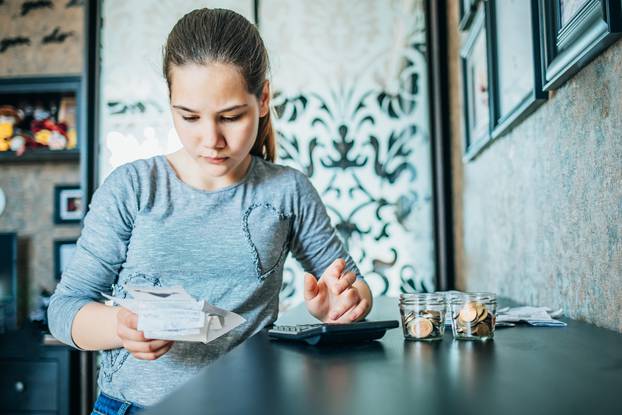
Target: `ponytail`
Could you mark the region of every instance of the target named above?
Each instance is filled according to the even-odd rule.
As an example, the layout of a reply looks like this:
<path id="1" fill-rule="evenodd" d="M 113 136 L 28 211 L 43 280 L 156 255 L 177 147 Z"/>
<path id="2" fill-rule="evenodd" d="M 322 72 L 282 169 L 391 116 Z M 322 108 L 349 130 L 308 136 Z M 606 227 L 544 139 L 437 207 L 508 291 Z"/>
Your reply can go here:
<path id="1" fill-rule="evenodd" d="M 276 138 L 271 119 L 271 111 L 269 111 L 265 116 L 260 118 L 257 136 L 254 144 L 251 150 L 251 154 L 262 158 L 273 163 L 276 159 Z"/>

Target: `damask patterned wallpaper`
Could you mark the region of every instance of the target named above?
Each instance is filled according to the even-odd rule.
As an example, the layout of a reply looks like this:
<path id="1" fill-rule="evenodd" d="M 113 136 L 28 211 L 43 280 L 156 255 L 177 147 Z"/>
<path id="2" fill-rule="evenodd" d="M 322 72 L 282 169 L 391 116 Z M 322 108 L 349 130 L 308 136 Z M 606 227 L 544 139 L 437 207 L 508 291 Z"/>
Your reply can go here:
<path id="1" fill-rule="evenodd" d="M 320 193 L 336 228 L 376 295 L 397 295 L 401 292 L 417 290 L 430 291 L 435 289 L 430 141 L 428 132 L 425 46 L 425 18 L 422 0 L 367 1 L 325 0 L 309 2 L 293 2 L 286 0 L 262 0 L 259 17 L 260 29 L 270 53 L 272 67 L 273 103 L 278 117 L 276 124 L 279 146 L 279 162 L 290 165 L 306 173 Z M 301 268 L 289 257 L 286 267 L 282 297 L 296 303 L 302 298 Z"/>
<path id="2" fill-rule="evenodd" d="M 333 223 L 376 294 L 397 295 L 400 291 L 434 290 L 434 251 L 432 219 L 430 149 L 428 133 L 425 46 L 425 22 L 422 0 L 349 1 L 345 0 L 306 1 L 262 0 L 260 4 L 260 30 L 270 53 L 272 68 L 273 102 L 279 145 L 279 163 L 290 165 L 308 174 L 327 205 Z M 174 1 L 162 1 L 155 7 L 147 3 L 105 0 L 103 8 L 104 23 L 102 51 L 102 113 L 99 169 L 101 182 L 114 167 L 135 159 L 173 151 L 180 145 L 172 126 L 165 82 L 160 72 L 162 46 L 171 27 L 185 12 L 198 7 L 228 7 L 253 20 L 253 1 L 187 1 L 182 10 Z M 302 300 L 302 271 L 290 257 L 286 266 L 282 296 L 284 307 Z"/>
<path id="3" fill-rule="evenodd" d="M 81 74 L 83 59 L 83 0 L 49 0 L 27 1 L 10 0 L 0 2 L 0 76 L 4 77 L 50 75 Z"/>

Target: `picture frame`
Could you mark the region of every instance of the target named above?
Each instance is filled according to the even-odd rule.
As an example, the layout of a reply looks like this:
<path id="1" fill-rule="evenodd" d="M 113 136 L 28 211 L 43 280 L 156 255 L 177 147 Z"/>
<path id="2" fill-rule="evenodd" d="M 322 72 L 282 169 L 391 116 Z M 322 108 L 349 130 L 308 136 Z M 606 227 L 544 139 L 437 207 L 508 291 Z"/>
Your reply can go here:
<path id="1" fill-rule="evenodd" d="M 539 0 L 540 16 L 539 22 L 541 35 L 540 45 L 542 58 L 542 67 L 543 89 L 547 91 L 554 90 L 558 88 L 622 35 L 622 6 L 620 0 Z"/>
<path id="2" fill-rule="evenodd" d="M 478 10 L 460 53 L 461 57 L 463 97 L 464 101 L 464 157 L 466 161 L 473 159 L 491 140 L 491 118 L 490 85 L 490 72 L 488 68 L 490 50 L 488 43 L 486 17 L 486 8 L 482 6 Z"/>
<path id="3" fill-rule="evenodd" d="M 487 10 L 488 38 L 491 59 L 489 69 L 491 75 L 492 123 L 492 140 L 496 139 L 520 123 L 546 101 L 548 93 L 543 90 L 542 84 L 538 4 L 538 0 L 488 0 L 486 4 Z"/>
<path id="4" fill-rule="evenodd" d="M 82 204 L 82 191 L 80 185 L 56 185 L 54 188 L 54 224 L 71 224 L 80 223 L 83 217 Z"/>
<path id="5" fill-rule="evenodd" d="M 75 253 L 77 240 L 73 239 L 74 240 L 55 240 L 53 248 L 54 264 L 54 277 L 56 281 L 60 281 L 63 272 Z"/>
<path id="6" fill-rule="evenodd" d="M 481 0 L 460 0 L 459 5 L 459 29 L 463 31 L 467 30 L 472 22 L 476 12 L 478 4 Z"/>

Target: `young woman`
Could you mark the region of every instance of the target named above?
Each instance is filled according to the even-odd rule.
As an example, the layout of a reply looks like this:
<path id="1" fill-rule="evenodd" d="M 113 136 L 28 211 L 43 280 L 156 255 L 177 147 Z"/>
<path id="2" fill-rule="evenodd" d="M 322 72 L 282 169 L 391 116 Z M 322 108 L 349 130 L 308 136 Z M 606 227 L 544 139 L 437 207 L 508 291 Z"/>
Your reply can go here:
<path id="1" fill-rule="evenodd" d="M 309 312 L 323 322 L 351 322 L 364 318 L 372 306 L 371 292 L 337 236 L 319 196 L 305 175 L 291 168 L 274 164 L 276 147 L 269 109 L 268 55 L 257 29 L 241 15 L 223 9 L 202 9 L 191 12 L 178 21 L 170 33 L 165 46 L 163 68 L 169 89 L 174 124 L 184 148 L 174 153 L 128 163 L 112 171 L 94 195 L 75 254 L 51 300 L 48 313 L 51 333 L 66 343 L 85 350 L 103 350 L 98 384 L 102 392 L 95 405 L 95 413 L 131 413 L 154 403 L 219 356 L 276 320 L 285 257 L 290 251 L 305 269 L 304 296 Z M 111 292 L 118 297 L 126 297 L 125 285 L 162 286 L 181 285 L 195 297 L 242 315 L 247 322 L 209 344 L 147 339 L 137 329 L 137 315 L 121 307 L 101 305 L 101 292 Z"/>

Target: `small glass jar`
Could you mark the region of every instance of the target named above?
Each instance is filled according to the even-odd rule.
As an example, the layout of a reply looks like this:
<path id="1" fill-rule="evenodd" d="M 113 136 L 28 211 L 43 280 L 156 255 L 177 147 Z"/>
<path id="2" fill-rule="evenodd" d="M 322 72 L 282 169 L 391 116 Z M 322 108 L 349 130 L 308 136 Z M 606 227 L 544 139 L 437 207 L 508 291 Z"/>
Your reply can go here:
<path id="1" fill-rule="evenodd" d="M 488 340 L 494 338 L 494 334 L 496 318 L 496 294 L 492 293 L 465 293 L 460 296 L 453 296 L 450 301 L 450 308 L 452 316 L 452 329 L 454 338 L 466 340 Z"/>
<path id="2" fill-rule="evenodd" d="M 399 304 L 400 311 L 404 336 L 406 340 L 415 340 L 422 341 L 439 340 L 443 338 L 444 334 L 445 324 L 444 320 L 446 309 L 445 295 L 433 293 L 416 293 L 414 294 L 401 294 Z"/>
<path id="3" fill-rule="evenodd" d="M 465 293 L 460 291 L 454 290 L 450 290 L 448 291 L 436 291 L 435 294 L 442 294 L 445 298 L 446 307 L 445 322 L 445 326 L 452 326 L 452 316 L 450 304 L 451 304 L 451 300 L 455 297 L 464 295 Z"/>

